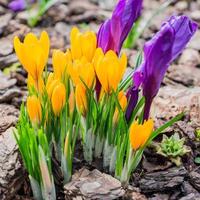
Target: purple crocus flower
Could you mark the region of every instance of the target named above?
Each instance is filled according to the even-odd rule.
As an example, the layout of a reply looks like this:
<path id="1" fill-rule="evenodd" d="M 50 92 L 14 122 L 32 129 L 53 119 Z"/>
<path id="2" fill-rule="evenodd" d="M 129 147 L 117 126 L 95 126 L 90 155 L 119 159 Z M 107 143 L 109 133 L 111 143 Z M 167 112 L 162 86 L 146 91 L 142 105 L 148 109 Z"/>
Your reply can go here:
<path id="1" fill-rule="evenodd" d="M 98 32 L 97 39 L 97 44 L 99 48 L 100 46 L 105 54 L 108 50 L 112 50 L 119 54 L 123 43 L 131 29 L 134 23 L 140 15 L 141 11 L 142 5 L 143 0 L 119 0 L 119 1 L 114 10 L 111 19 L 106 20 L 101 26 Z M 97 77 L 96 88 L 97 99 L 99 97 L 101 89 L 101 85 Z"/>
<path id="2" fill-rule="evenodd" d="M 120 51 L 123 43 L 131 29 L 133 24 L 137 19 L 140 16 L 142 4 L 143 0 L 119 0 L 119 1 L 113 12 L 111 19 L 106 20 L 101 26 L 98 32 L 97 40 L 98 46 L 102 48 L 105 54 L 108 50 L 114 50 L 118 55 Z"/>
<path id="3" fill-rule="evenodd" d="M 13 1 L 9 3 L 8 7 L 12 10 L 16 12 L 19 11 L 24 10 L 26 7 L 26 1 L 24 0 L 13 0 Z"/>
<path id="4" fill-rule="evenodd" d="M 150 41 L 145 44 L 144 49 L 144 62 L 138 67 L 133 76 L 134 86 L 136 89 L 141 85 L 145 99 L 144 120 L 148 120 L 150 109 L 152 102 L 153 98 L 157 95 L 159 89 L 165 73 L 167 70 L 171 62 L 180 54 L 196 31 L 198 27 L 196 23 L 191 20 L 186 16 L 172 16 L 168 21 L 163 24 L 160 30 Z"/>

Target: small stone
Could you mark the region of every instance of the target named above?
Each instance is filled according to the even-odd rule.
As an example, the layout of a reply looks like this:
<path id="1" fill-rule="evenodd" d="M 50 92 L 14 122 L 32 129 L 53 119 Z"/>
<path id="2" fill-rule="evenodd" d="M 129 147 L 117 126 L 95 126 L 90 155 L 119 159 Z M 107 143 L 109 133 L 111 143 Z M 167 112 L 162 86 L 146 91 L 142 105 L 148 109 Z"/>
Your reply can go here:
<path id="1" fill-rule="evenodd" d="M 63 4 L 57 4 L 59 5 L 55 5 L 50 8 L 47 12 L 48 17 L 51 17 L 53 21 L 53 22 L 57 22 L 60 21 L 65 20 L 66 16 L 70 15 L 69 14 L 69 10 L 68 6 L 67 6 Z"/>
<path id="2" fill-rule="evenodd" d="M 2 15 L 6 13 L 6 9 L 2 6 L 0 6 L 0 15 Z"/>
<path id="3" fill-rule="evenodd" d="M 75 1 L 71 1 L 69 5 L 69 14 L 78 15 L 80 15 L 86 12 L 86 11 L 97 10 L 98 8 L 97 6 L 87 1 L 77 0 Z"/>
<path id="4" fill-rule="evenodd" d="M 125 194 L 125 198 L 123 199 L 134 200 L 146 200 L 148 199 L 144 196 L 146 195 L 144 195 L 139 192 L 135 191 L 129 191 L 129 189 L 126 193 L 128 194 Z"/>
<path id="5" fill-rule="evenodd" d="M 187 10 L 188 6 L 188 2 L 186 1 L 178 1 L 175 6 L 177 10 L 182 12 L 183 11 Z"/>
<path id="6" fill-rule="evenodd" d="M 196 10 L 191 13 L 191 18 L 196 21 L 200 21 L 200 10 Z"/>
<path id="7" fill-rule="evenodd" d="M 15 80 L 17 79 L 10 79 L 10 77 L 5 75 L 0 71 L 0 90 L 4 90 L 11 87 L 15 85 L 17 81 Z"/>
<path id="8" fill-rule="evenodd" d="M 7 13 L 7 14 L 0 16 L 0 23 L 1 21 L 0 25 L 0 29 L 2 29 L 7 26 L 12 17 L 12 14 L 11 13 Z"/>
<path id="9" fill-rule="evenodd" d="M 13 45 L 10 39 L 6 38 L 2 38 L 0 41 L 0 48 L 1 46 L 0 51 L 0 56 L 6 56 L 12 53 L 13 51 Z"/>
<path id="10" fill-rule="evenodd" d="M 188 65 L 192 67 L 195 67 L 200 64 L 200 56 L 198 52 L 199 51 L 193 50 L 195 49 L 191 49 L 187 48 L 189 49 L 185 49 L 182 54 L 179 60 L 179 64 Z"/>
<path id="11" fill-rule="evenodd" d="M 100 0 L 99 3 L 100 7 L 104 9 L 111 10 L 113 9 L 116 4 L 117 0 L 108 0 L 110 1 L 106 0 Z"/>
<path id="12" fill-rule="evenodd" d="M 2 94 L 0 92 L 0 103 L 9 103 L 14 97 L 18 97 L 22 96 L 22 93 L 20 89 L 16 88 L 13 88 L 8 90 Z"/>
<path id="13" fill-rule="evenodd" d="M 189 87 L 192 86 L 200 86 L 200 69 L 195 67 L 193 67 L 189 65 L 173 65 L 169 67 L 167 73 L 163 82 L 167 85 L 176 85 Z M 167 80 L 167 79 L 171 81 L 171 83 L 165 80 Z"/>
<path id="14" fill-rule="evenodd" d="M 71 29 L 71 27 L 65 23 L 63 22 L 60 22 L 56 23 L 55 27 L 55 31 L 61 35 L 67 38 L 69 38 L 70 33 Z"/>
<path id="15" fill-rule="evenodd" d="M 151 112 L 153 119 L 154 117 L 161 118 L 167 120 L 172 119 L 170 118 L 174 117 L 182 112 L 187 112 L 190 119 L 190 123 L 188 123 L 188 126 L 191 126 L 195 128 L 200 127 L 200 96 L 200 87 L 187 88 L 183 87 L 182 88 L 178 87 L 166 86 L 161 88 L 160 89 L 158 94 L 156 97 L 152 106 L 152 112 Z M 184 127 L 183 130 L 186 134 L 187 136 L 187 131 L 192 132 L 189 127 Z"/>
<path id="16" fill-rule="evenodd" d="M 107 174 L 102 173 L 96 169 L 92 171 L 90 171 L 84 168 L 81 169 L 72 176 L 72 181 L 68 183 L 64 186 L 64 193 L 66 194 L 66 198 L 70 198 L 80 196 L 84 198 L 85 199 L 103 199 L 105 200 L 116 199 L 124 195 L 125 191 L 122 188 L 120 181 Z"/>
<path id="17" fill-rule="evenodd" d="M 11 54 L 9 55 L 0 57 L 0 69 L 3 69 L 10 66 L 11 65 L 17 62 L 18 60 L 15 54 Z"/>

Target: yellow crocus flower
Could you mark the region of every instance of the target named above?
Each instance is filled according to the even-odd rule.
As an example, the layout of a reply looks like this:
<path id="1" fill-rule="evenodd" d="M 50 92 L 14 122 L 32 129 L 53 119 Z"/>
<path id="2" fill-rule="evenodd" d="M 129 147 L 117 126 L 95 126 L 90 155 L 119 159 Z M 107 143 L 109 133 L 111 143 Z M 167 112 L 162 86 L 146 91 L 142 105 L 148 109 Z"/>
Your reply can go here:
<path id="1" fill-rule="evenodd" d="M 123 91 L 120 91 L 118 95 L 118 100 L 122 110 L 124 111 L 126 109 L 127 105 L 127 100 L 126 96 Z M 118 108 L 116 108 L 114 113 L 113 120 L 114 123 L 117 123 L 119 116 L 119 112 Z"/>
<path id="2" fill-rule="evenodd" d="M 49 97 L 51 99 L 52 94 L 53 90 L 58 83 L 60 83 L 60 80 L 55 78 L 55 77 L 54 73 L 50 72 L 52 73 L 49 73 L 47 80 L 46 86 L 46 90 Z"/>
<path id="3" fill-rule="evenodd" d="M 71 66 L 69 68 L 69 73 L 75 85 L 82 84 L 83 88 L 86 84 L 88 88 L 91 88 L 93 85 L 95 81 L 95 73 L 94 68 L 92 63 L 88 62 L 86 58 L 84 57 L 83 57 L 79 60 L 75 60 Z"/>
<path id="4" fill-rule="evenodd" d="M 29 96 L 27 99 L 27 111 L 30 119 L 33 124 L 39 124 L 41 121 L 42 115 L 42 111 L 40 101 L 34 94 L 33 96 Z"/>
<path id="5" fill-rule="evenodd" d="M 48 35 L 44 30 L 41 34 L 39 39 L 32 33 L 28 33 L 25 37 L 24 41 L 22 43 L 17 36 L 14 39 L 14 48 L 17 56 L 19 60 L 25 69 L 32 77 L 36 82 L 41 76 L 48 59 L 50 43 Z"/>
<path id="6" fill-rule="evenodd" d="M 73 60 L 80 59 L 83 55 L 88 61 L 88 62 L 92 61 L 92 59 L 94 55 L 96 49 L 97 43 L 96 35 L 94 32 L 90 31 L 84 32 L 86 33 L 81 33 L 77 27 L 73 27 L 70 35 L 71 51 Z"/>
<path id="7" fill-rule="evenodd" d="M 110 50 L 105 55 L 101 54 L 103 53 L 102 50 L 97 49 L 94 56 L 93 63 L 94 61 L 95 71 L 97 76 L 102 86 L 102 87 L 106 93 L 109 93 L 116 90 L 122 78 L 126 68 L 127 62 L 127 58 L 125 54 L 121 54 L 123 55 L 119 58 L 117 56 L 115 52 Z"/>
<path id="8" fill-rule="evenodd" d="M 55 116 L 59 116 L 60 113 L 64 106 L 66 102 L 66 91 L 65 87 L 63 83 L 59 82 L 53 89 L 51 98 L 52 108 L 55 115 Z"/>
<path id="9" fill-rule="evenodd" d="M 76 105 L 80 113 L 84 116 L 86 116 L 87 110 L 87 100 L 86 89 L 84 87 L 83 88 L 81 84 L 79 84 L 76 86 L 75 93 Z"/>
<path id="10" fill-rule="evenodd" d="M 149 121 L 144 121 L 144 123 L 142 124 L 138 124 L 138 122 L 136 121 L 131 125 L 130 130 L 129 136 L 131 145 L 133 149 L 133 150 L 137 151 L 136 150 L 145 145 L 145 144 L 149 138 L 153 130 L 154 123 L 152 119 L 147 120 Z"/>
<path id="11" fill-rule="evenodd" d="M 62 79 L 67 74 L 69 65 L 72 65 L 71 53 L 68 49 L 66 52 L 67 53 L 65 53 L 60 50 L 54 50 L 53 52 L 52 61 L 55 77 L 55 78 Z"/>

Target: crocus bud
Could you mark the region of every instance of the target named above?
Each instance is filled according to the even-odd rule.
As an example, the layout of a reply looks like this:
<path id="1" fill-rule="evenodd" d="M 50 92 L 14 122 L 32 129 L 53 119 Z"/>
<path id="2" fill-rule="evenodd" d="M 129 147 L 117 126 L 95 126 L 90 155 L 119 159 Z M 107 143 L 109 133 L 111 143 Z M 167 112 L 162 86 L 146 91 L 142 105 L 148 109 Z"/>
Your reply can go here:
<path id="1" fill-rule="evenodd" d="M 60 82 L 60 81 L 56 79 L 57 80 L 51 80 L 52 82 L 47 84 L 46 86 L 47 92 L 48 95 L 51 100 L 52 94 L 52 93 L 54 89 Z"/>
<path id="2" fill-rule="evenodd" d="M 187 44 L 198 28 L 197 24 L 191 20 L 186 16 L 173 16 L 162 25 L 160 30 L 149 42 L 145 43 L 144 50 L 144 62 L 138 67 L 134 73 L 133 78 L 134 85 L 136 89 L 141 85 L 145 99 L 144 118 L 147 120 L 149 116 L 151 106 L 153 99 L 157 94 L 159 90 L 161 83 L 168 68 L 171 62 L 175 60 L 177 57 L 183 50 Z"/>
<path id="3" fill-rule="evenodd" d="M 129 135 L 131 146 L 135 151 L 139 149 L 141 147 L 143 147 L 149 138 L 153 130 L 154 123 L 152 119 L 147 120 L 149 121 L 144 121 L 144 123 L 142 124 L 138 124 L 138 122 L 136 121 L 131 125 Z"/>
<path id="4" fill-rule="evenodd" d="M 94 59 L 95 67 L 96 74 L 98 78 L 98 79 L 100 82 L 102 87 L 105 92 L 109 93 L 113 91 L 116 91 L 117 88 L 119 83 L 121 80 L 125 71 L 127 63 L 127 58 L 125 54 L 122 54 L 121 58 L 118 58 L 118 57 L 114 51 L 108 51 L 104 56 L 101 49 L 97 49 L 97 53 L 95 53 L 96 55 L 94 56 L 95 60 Z"/>
<path id="5" fill-rule="evenodd" d="M 55 115 L 55 116 L 59 116 L 60 113 L 64 106 L 66 102 L 66 90 L 64 84 L 60 82 L 61 83 L 59 83 L 54 87 L 51 98 L 52 105 L 53 111 Z"/>
<path id="6" fill-rule="evenodd" d="M 70 37 L 71 49 L 72 57 L 75 61 L 75 59 L 80 59 L 83 55 L 87 60 L 89 63 L 92 59 L 94 55 L 94 54 L 97 44 L 96 34 L 94 32 L 90 31 L 84 32 L 86 33 L 81 33 L 78 28 L 74 27 L 71 32 Z"/>
<path id="7" fill-rule="evenodd" d="M 84 87 L 83 88 L 81 84 L 80 84 L 76 86 L 75 95 L 76 101 L 76 105 L 80 113 L 84 116 L 86 116 L 87 110 L 87 102 L 86 89 Z"/>
<path id="8" fill-rule="evenodd" d="M 25 37 L 24 42 L 20 42 L 19 38 L 17 37 L 14 38 L 14 48 L 17 56 L 24 68 L 32 77 L 35 81 L 39 80 L 37 79 L 42 76 L 42 73 L 47 62 L 49 53 L 50 41 L 48 35 L 45 31 L 43 31 L 39 39 L 32 33 L 28 33 Z"/>
<path id="9" fill-rule="evenodd" d="M 69 73 L 72 79 L 74 84 L 76 85 L 78 84 L 82 84 L 83 87 L 85 87 L 85 85 L 89 88 L 90 88 L 94 85 L 95 79 L 95 73 L 94 68 L 92 63 L 88 62 L 86 58 L 84 57 L 80 58 L 82 59 L 76 60 L 75 60 L 71 66 L 69 68 Z"/>
<path id="10" fill-rule="evenodd" d="M 41 106 L 40 101 L 34 94 L 33 96 L 29 96 L 27 99 L 27 111 L 30 119 L 33 124 L 39 124 L 41 122 L 42 114 Z"/>
<path id="11" fill-rule="evenodd" d="M 52 60 L 53 66 L 55 77 L 56 78 L 62 80 L 60 79 L 65 78 L 66 75 L 68 71 L 68 66 L 72 64 L 71 55 L 70 51 L 69 50 L 65 53 L 59 50 L 54 50 L 53 53 Z"/>
<path id="12" fill-rule="evenodd" d="M 134 23 L 138 18 L 140 16 L 142 5 L 143 0 L 119 0 L 119 1 L 114 10 L 111 18 L 105 21 L 101 26 L 98 32 L 98 47 L 101 47 L 105 53 L 110 50 L 114 50 L 118 55 L 120 51 L 123 43 L 131 29 Z"/>

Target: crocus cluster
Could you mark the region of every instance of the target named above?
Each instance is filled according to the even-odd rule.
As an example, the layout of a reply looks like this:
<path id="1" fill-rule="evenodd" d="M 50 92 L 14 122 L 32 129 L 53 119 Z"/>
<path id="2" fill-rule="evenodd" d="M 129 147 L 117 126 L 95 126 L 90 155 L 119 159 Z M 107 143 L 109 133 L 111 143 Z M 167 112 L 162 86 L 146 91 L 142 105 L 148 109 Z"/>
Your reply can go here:
<path id="1" fill-rule="evenodd" d="M 197 25 L 185 16 L 174 16 L 164 23 L 159 31 L 144 47 L 144 59 L 140 66 L 133 72 L 133 81 L 130 88 L 129 77 L 123 80 L 127 65 L 127 57 L 125 53 L 120 53 L 123 42 L 135 21 L 140 15 L 142 0 L 120 0 L 115 9 L 111 18 L 102 24 L 97 35 L 92 31 L 81 32 L 77 27 L 72 28 L 70 35 L 70 48 L 63 52 L 59 50 L 53 50 L 52 57 L 52 64 L 53 72 L 48 72 L 46 66 L 49 56 L 50 42 L 47 32 L 42 32 L 39 39 L 32 33 L 27 34 L 22 43 L 18 37 L 14 37 L 14 47 L 17 55 L 22 65 L 28 74 L 28 86 L 29 94 L 27 100 L 26 107 L 22 106 L 18 130 L 15 134 L 25 165 L 30 175 L 31 184 L 34 189 L 36 199 L 38 194 L 45 199 L 50 195 L 55 196 L 55 191 L 51 160 L 56 160 L 63 174 L 64 182 L 69 182 L 72 172 L 72 163 L 77 137 L 82 143 L 84 159 L 90 164 L 95 158 L 102 158 L 103 167 L 109 169 L 109 172 L 124 183 L 128 182 L 132 172 L 135 170 L 141 159 L 145 148 L 152 140 L 166 128 L 178 120 L 183 115 L 179 115 L 154 131 L 154 121 L 149 116 L 151 104 L 158 91 L 165 73 L 170 64 L 181 52 L 197 29 Z M 138 93 L 142 87 L 142 94 Z M 26 152 L 30 152 L 30 156 Z"/>

